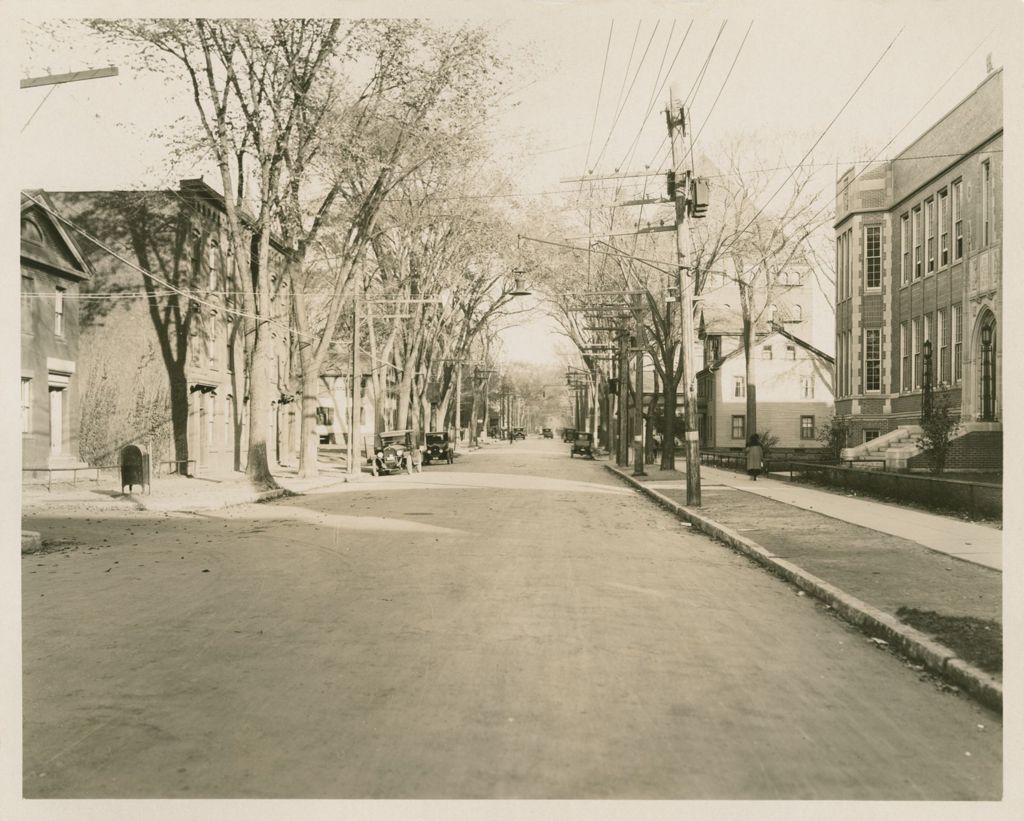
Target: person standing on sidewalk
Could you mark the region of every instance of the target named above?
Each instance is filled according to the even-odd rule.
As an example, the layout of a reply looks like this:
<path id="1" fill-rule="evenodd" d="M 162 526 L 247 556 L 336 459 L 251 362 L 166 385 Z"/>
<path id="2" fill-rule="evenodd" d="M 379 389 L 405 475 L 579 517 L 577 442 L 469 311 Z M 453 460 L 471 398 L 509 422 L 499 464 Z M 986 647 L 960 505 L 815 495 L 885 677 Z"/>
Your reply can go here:
<path id="1" fill-rule="evenodd" d="M 749 437 L 746 449 L 746 457 L 747 471 L 752 480 L 756 481 L 759 473 L 763 470 L 763 449 L 758 434 L 754 433 Z"/>

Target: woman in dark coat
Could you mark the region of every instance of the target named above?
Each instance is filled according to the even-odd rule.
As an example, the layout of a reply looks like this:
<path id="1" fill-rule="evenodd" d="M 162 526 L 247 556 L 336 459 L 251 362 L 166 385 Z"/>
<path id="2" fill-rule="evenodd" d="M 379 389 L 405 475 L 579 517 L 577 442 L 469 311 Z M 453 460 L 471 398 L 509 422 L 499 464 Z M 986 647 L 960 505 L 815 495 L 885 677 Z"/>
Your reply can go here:
<path id="1" fill-rule="evenodd" d="M 763 449 L 758 434 L 754 433 L 749 438 L 746 449 L 746 455 L 747 471 L 752 480 L 756 481 L 758 474 L 763 470 Z"/>

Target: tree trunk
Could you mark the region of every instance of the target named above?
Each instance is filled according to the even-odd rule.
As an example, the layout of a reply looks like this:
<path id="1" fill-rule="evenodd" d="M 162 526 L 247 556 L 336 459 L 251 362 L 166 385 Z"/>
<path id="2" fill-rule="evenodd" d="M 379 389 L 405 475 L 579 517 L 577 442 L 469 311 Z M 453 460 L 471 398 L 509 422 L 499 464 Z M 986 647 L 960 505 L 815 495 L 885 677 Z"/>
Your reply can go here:
<path id="1" fill-rule="evenodd" d="M 183 369 L 175 365 L 170 372 L 169 384 L 174 452 L 174 458 L 178 463 L 178 472 L 188 473 L 189 446 L 188 441 L 189 394 L 187 379 Z"/>
<path id="2" fill-rule="evenodd" d="M 252 353 L 250 368 L 249 432 L 248 455 L 246 474 L 254 485 L 260 488 L 274 489 L 278 487 L 271 472 L 267 451 L 268 429 L 271 407 L 271 383 L 268 371 L 270 353 L 270 335 L 264 323 L 257 327 Z"/>
<path id="3" fill-rule="evenodd" d="M 299 476 L 303 478 L 312 478 L 318 476 L 318 450 L 319 440 L 316 428 L 316 413 L 318 405 L 319 381 L 315 365 L 310 361 L 312 357 L 303 356 L 301 380 L 302 392 L 300 406 L 300 453 Z"/>
<path id="4" fill-rule="evenodd" d="M 752 434 L 757 432 L 756 372 L 754 327 L 750 320 L 745 318 L 743 326 L 744 340 L 746 408 L 746 433 L 747 439 Z"/>

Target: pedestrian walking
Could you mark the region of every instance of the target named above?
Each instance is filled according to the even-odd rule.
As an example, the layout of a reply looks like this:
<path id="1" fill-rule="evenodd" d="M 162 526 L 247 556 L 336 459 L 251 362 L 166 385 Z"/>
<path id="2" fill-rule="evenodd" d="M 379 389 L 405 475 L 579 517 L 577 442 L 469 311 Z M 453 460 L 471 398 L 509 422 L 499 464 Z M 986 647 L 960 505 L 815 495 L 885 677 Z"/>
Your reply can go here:
<path id="1" fill-rule="evenodd" d="M 754 433 L 749 437 L 746 449 L 746 457 L 747 471 L 751 479 L 756 481 L 759 473 L 763 470 L 763 449 L 758 434 Z"/>

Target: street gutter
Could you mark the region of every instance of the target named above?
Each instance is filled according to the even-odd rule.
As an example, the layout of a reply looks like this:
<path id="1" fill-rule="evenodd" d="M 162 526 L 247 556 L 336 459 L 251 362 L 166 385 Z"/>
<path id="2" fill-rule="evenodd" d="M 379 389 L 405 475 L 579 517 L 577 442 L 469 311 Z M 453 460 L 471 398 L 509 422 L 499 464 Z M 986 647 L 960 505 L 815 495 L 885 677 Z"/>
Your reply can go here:
<path id="1" fill-rule="evenodd" d="M 931 672 L 955 684 L 981 703 L 1001 713 L 1003 698 L 1002 683 L 990 675 L 961 659 L 951 650 L 894 617 L 843 591 L 787 560 L 779 558 L 763 546 L 669 498 L 611 465 L 605 464 L 607 470 L 690 524 L 697 529 L 737 550 L 831 607 L 838 615 L 873 638 L 882 638 L 906 657 L 922 665 Z"/>

